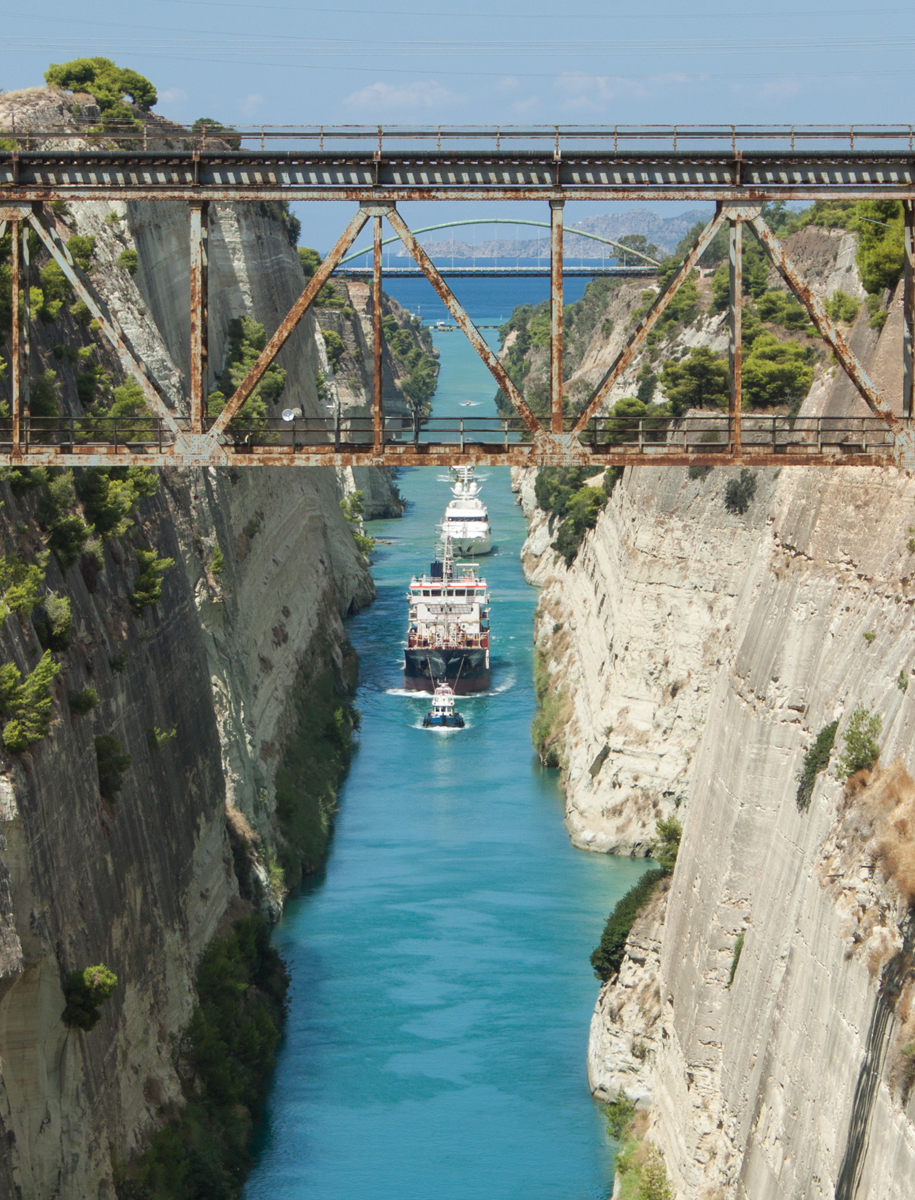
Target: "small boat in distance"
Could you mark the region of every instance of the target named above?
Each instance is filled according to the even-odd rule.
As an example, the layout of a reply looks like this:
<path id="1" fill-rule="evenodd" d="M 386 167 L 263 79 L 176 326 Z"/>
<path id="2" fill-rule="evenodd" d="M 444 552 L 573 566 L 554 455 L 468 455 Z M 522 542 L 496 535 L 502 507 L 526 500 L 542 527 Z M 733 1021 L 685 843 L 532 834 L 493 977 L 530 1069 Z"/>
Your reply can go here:
<path id="1" fill-rule="evenodd" d="M 423 718 L 423 726 L 427 728 L 463 728 L 465 724 L 462 715 L 455 710 L 455 695 L 453 689 L 445 683 L 436 687 L 433 695 L 431 711 Z"/>

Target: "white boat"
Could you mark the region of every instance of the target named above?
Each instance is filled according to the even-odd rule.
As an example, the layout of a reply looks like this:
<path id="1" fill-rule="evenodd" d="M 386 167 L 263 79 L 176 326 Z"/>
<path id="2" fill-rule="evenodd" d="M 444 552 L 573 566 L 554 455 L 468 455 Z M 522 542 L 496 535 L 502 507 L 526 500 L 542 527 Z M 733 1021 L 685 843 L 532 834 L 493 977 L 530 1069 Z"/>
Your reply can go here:
<path id="1" fill-rule="evenodd" d="M 425 728 L 464 728 L 464 722 L 462 715 L 455 710 L 455 695 L 453 689 L 447 685 L 440 685 L 435 688 L 432 703 L 432 710 L 424 717 L 423 724 Z"/>
<path id="2" fill-rule="evenodd" d="M 488 554 L 492 548 L 492 537 L 487 508 L 479 498 L 480 485 L 474 480 L 474 466 L 460 466 L 453 469 L 457 478 L 452 486 L 452 500 L 447 504 L 441 528 L 443 536 L 449 537 L 456 554 L 467 556 L 478 556 Z"/>

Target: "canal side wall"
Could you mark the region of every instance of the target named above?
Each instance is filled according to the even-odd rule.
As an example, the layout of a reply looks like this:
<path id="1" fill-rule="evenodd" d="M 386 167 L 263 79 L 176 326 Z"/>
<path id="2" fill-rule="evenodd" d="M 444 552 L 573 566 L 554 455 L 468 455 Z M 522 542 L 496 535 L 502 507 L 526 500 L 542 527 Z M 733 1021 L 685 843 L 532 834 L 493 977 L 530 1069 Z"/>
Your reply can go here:
<path id="1" fill-rule="evenodd" d="M 45 585 L 69 600 L 73 619 L 72 644 L 53 653 L 61 670 L 51 689 L 52 717 L 48 734 L 24 754 L 3 754 L 0 793 L 0 1192 L 26 1200 L 113 1200 L 115 1163 L 126 1160 L 183 1100 L 175 1052 L 195 1004 L 195 967 L 206 944 L 252 907 L 241 897 L 237 870 L 242 862 L 246 893 L 266 911 L 277 913 L 282 889 L 269 869 L 284 846 L 275 795 L 276 774 L 295 735 L 302 689 L 331 671 L 344 692 L 353 664 L 341 621 L 375 596 L 371 576 L 340 509 L 341 483 L 330 470 L 160 471 L 155 495 L 141 501 L 130 528 L 65 570 L 50 556 Z M 91 279 L 179 407 L 188 343 L 188 216 L 181 206 L 86 204 L 54 217 L 62 233 L 96 237 Z M 279 215 L 258 205 L 213 213 L 210 258 L 211 371 L 222 367 L 228 320 L 245 313 L 272 330 L 303 287 L 301 267 Z M 105 344 L 68 311 L 71 298 L 53 322 L 33 322 L 32 371 L 54 370 L 61 409 L 81 413 L 75 375 L 84 365 L 54 354 L 54 345 L 86 349 L 119 386 L 124 378 Z M 3 554 L 37 562 L 49 537 L 42 515 L 46 486 L 17 495 L 4 482 L 0 522 Z M 90 1032 L 62 1024 L 67 973 L 101 963 L 117 974 L 119 984 Z M 308 317 L 282 364 L 289 373 L 281 402 L 318 412 L 314 377 L 323 351 L 318 323 Z M 3 123 L 14 109 L 18 126 L 68 120 L 74 102 L 66 93 L 38 90 L 0 99 Z M 138 617 L 130 603 L 139 569 L 135 549 L 148 547 L 176 564 L 164 574 L 161 599 Z M 3 659 L 28 673 L 41 653 L 28 612 L 8 615 L 2 627 Z M 94 740 L 98 735 L 115 737 L 132 760 L 116 796 L 101 798 Z M 67 694 L 94 688 L 99 703 L 79 717 Z M 117 262 L 125 248 L 138 251 L 135 276 Z"/>
<path id="2" fill-rule="evenodd" d="M 582 848 L 644 855 L 659 817 L 675 814 L 685 829 L 668 896 L 657 898 L 633 928 L 621 972 L 601 989 L 590 1032 L 589 1075 L 595 1094 L 608 1099 L 620 1086 L 650 1108 L 648 1137 L 660 1147 L 677 1200 L 770 1200 L 807 1197 L 895 1200 L 909 1194 L 915 1171 L 911 903 L 915 895 L 906 857 L 912 853 L 915 704 L 913 645 L 915 481 L 901 472 L 860 469 L 758 471 L 756 496 L 743 516 L 726 512 L 723 488 L 738 471 L 717 469 L 702 478 L 644 468 L 627 471 L 569 570 L 552 553 L 547 517 L 532 511 L 532 480 L 516 481 L 533 519 L 524 558 L 530 579 L 542 587 L 536 630 L 545 668 L 568 718 L 559 738 L 570 836 Z M 891 395 L 901 395 L 899 296 L 879 337 L 859 317 L 850 338 L 866 365 Z M 859 704 L 881 716 L 879 767 L 844 785 L 835 770 L 850 716 Z M 797 807 L 798 775 L 806 752 L 823 728 L 838 719 L 839 733 L 830 768 L 818 776 L 809 810 Z M 859 403 L 842 376 L 829 366 L 818 374 L 803 411 L 843 414 Z"/>

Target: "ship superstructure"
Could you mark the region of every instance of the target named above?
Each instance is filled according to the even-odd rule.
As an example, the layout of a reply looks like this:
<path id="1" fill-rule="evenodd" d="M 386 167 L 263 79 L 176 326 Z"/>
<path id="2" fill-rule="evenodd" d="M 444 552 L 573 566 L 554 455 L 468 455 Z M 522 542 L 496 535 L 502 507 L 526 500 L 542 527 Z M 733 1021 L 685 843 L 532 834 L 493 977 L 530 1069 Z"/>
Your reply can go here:
<path id="1" fill-rule="evenodd" d="M 453 468 L 456 478 L 452 486 L 452 499 L 446 507 L 442 527 L 443 534 L 450 536 L 455 554 L 474 556 L 485 555 L 492 550 L 491 529 L 486 506 L 479 498 L 480 484 L 474 479 L 474 466 L 461 466 Z"/>
<path id="2" fill-rule="evenodd" d="M 449 684 L 457 694 L 485 690 L 489 687 L 490 667 L 489 644 L 489 593 L 478 564 L 454 560 L 451 537 L 443 533 L 439 559 L 431 564 L 430 574 L 412 578 L 408 594 L 409 606 L 408 638 L 405 653 L 404 682 L 408 689 L 433 692 L 437 684 Z"/>

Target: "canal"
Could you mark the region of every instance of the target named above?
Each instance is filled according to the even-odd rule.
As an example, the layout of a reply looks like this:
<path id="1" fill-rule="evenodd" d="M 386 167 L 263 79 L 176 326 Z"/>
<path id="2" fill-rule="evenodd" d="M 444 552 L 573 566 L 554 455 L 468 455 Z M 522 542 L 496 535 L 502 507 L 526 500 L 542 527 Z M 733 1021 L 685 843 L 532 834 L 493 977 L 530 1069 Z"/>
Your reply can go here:
<path id="1" fill-rule="evenodd" d="M 408 470 L 398 481 L 409 505 L 402 520 L 371 523 L 369 532 L 386 541 L 374 555 L 378 602 L 349 622 L 349 634 L 360 656 L 361 741 L 342 794 L 327 871 L 289 902 L 274 939 L 291 973 L 290 1010 L 258 1160 L 244 1193 L 249 1200 L 605 1200 L 612 1187 L 612 1146 L 586 1084 L 585 1057 L 589 1021 L 598 986 L 587 960 L 611 907 L 643 872 L 645 863 L 574 851 L 566 839 L 556 773 L 540 769 L 531 747 L 534 590 L 525 583 L 518 558 L 526 528 L 505 468 L 480 470 L 497 548 L 481 562 L 492 594 L 493 667 L 490 693 L 458 699 L 468 725 L 463 731 L 430 732 L 420 726 L 429 701 L 401 689 L 408 578 L 427 568 L 450 487 L 436 469 Z M 495 415 L 492 380 L 460 333 L 436 334 L 442 364 L 435 414 Z M 482 296 L 470 313 L 480 323 L 507 316 L 512 307 Z"/>

